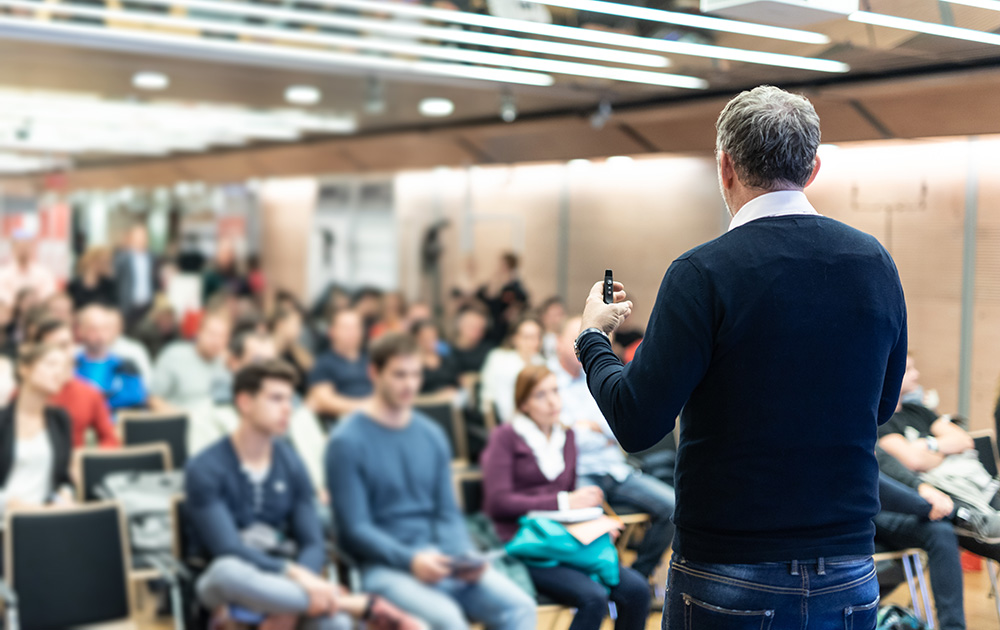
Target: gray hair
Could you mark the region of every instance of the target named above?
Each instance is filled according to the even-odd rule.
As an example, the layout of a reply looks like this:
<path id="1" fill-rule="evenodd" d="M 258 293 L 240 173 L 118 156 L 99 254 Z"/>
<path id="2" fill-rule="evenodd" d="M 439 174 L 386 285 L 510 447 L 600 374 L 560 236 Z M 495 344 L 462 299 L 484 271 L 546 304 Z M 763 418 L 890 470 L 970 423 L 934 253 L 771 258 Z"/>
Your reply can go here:
<path id="1" fill-rule="evenodd" d="M 793 94 L 772 86 L 765 85 L 739 94 L 726 105 L 717 121 L 717 151 L 724 151 L 731 158 L 739 180 L 746 186 L 770 190 L 792 187 L 804 188 L 812 173 L 817 150 L 820 142 L 820 121 L 811 103 L 804 96 Z"/>

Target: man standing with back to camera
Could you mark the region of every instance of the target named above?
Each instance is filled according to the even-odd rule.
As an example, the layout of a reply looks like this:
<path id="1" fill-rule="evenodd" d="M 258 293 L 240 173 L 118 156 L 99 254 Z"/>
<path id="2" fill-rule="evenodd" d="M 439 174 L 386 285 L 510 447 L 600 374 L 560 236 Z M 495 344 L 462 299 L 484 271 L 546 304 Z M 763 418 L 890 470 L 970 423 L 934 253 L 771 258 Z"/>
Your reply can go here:
<path id="1" fill-rule="evenodd" d="M 653 446 L 681 420 L 676 483 L 675 539 L 663 625 L 669 629 L 875 629 L 879 590 L 872 561 L 875 516 L 878 512 L 877 425 L 888 421 L 896 406 L 907 350 L 905 302 L 894 262 L 875 238 L 818 214 L 801 192 L 818 174 L 819 117 L 806 98 L 765 85 L 737 96 L 724 108 L 717 122 L 717 160 L 722 195 L 733 217 L 728 233 L 684 254 L 670 265 L 662 282 L 643 342 L 632 363 L 625 367 L 613 353 L 608 337 L 632 310 L 622 284 L 616 282 L 614 304 L 604 305 L 599 282 L 588 297 L 577 347 L 592 392 L 623 447 L 634 452 Z"/>

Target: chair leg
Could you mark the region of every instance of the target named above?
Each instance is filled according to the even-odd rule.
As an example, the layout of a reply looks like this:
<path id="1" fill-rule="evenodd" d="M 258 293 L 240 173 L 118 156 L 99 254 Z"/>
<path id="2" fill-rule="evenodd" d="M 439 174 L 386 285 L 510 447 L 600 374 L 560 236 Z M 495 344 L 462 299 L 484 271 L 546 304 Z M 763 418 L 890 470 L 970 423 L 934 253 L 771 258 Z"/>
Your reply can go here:
<path id="1" fill-rule="evenodd" d="M 994 599 L 994 602 L 997 608 L 998 620 L 1000 620 L 1000 590 L 998 590 L 998 580 L 997 573 L 1000 573 L 1000 564 L 993 560 L 987 559 L 987 572 L 988 572 L 991 584 L 991 594 Z"/>
<path id="2" fill-rule="evenodd" d="M 918 598 L 918 594 L 913 567 L 911 565 L 911 556 L 907 555 L 902 558 L 903 568 L 910 594 L 911 600 L 915 614 L 922 621 L 927 622 L 927 615 L 921 610 L 921 603 Z"/>
<path id="3" fill-rule="evenodd" d="M 914 571 L 917 583 L 919 587 L 927 628 L 930 630 L 934 630 L 935 626 L 934 614 L 931 608 L 930 600 L 921 555 L 919 553 L 912 555 L 912 560 L 914 567 Z"/>

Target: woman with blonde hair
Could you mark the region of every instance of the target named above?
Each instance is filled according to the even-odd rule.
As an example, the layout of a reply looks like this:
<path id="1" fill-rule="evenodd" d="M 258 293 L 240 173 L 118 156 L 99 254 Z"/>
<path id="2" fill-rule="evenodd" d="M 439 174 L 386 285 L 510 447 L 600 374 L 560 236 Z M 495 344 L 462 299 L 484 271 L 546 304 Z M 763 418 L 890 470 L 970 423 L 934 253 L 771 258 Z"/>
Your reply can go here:
<path id="1" fill-rule="evenodd" d="M 78 261 L 76 274 L 67 287 L 67 292 L 73 300 L 74 307 L 78 310 L 92 304 L 97 304 L 114 307 L 117 303 L 117 295 L 116 284 L 111 277 L 112 269 L 112 254 L 110 249 L 106 247 L 92 247 L 85 252 Z"/>

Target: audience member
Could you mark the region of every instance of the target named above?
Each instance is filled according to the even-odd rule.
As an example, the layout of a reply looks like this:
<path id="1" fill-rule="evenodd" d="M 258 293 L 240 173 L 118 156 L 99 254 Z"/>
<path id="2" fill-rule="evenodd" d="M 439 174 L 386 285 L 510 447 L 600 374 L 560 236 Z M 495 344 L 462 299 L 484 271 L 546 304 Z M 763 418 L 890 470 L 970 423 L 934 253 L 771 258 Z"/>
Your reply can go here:
<path id="1" fill-rule="evenodd" d="M 452 351 L 456 361 L 456 366 L 460 374 L 478 373 L 482 370 L 488 354 L 495 347 L 487 338 L 489 323 L 485 308 L 478 305 L 466 305 L 459 310 L 456 320 L 455 336 Z"/>
<path id="2" fill-rule="evenodd" d="M 651 517 L 651 524 L 643 536 L 633 568 L 648 579 L 654 572 L 673 540 L 674 527 L 671 521 L 675 505 L 674 489 L 656 478 L 644 475 L 629 464 L 619 443 L 588 388 L 586 376 L 574 351 L 574 343 L 581 330 L 581 318 L 575 317 L 566 322 L 557 344 L 557 357 L 548 364 L 556 376 L 563 405 L 562 423 L 574 429 L 578 454 L 576 470 L 580 485 L 600 487 L 609 503 L 647 514 Z"/>
<path id="3" fill-rule="evenodd" d="M 68 284 L 66 289 L 76 308 L 83 308 L 91 304 L 95 303 L 110 307 L 117 305 L 117 288 L 115 282 L 111 277 L 112 269 L 112 251 L 106 247 L 95 247 L 88 250 L 79 260 L 77 264 L 77 273 Z"/>
<path id="4" fill-rule="evenodd" d="M 370 340 L 374 341 L 385 334 L 405 332 L 407 308 L 406 301 L 399 292 L 390 292 L 383 295 L 381 313 L 378 321 L 374 324 L 369 332 Z"/>
<path id="5" fill-rule="evenodd" d="M 114 339 L 115 327 L 110 320 L 115 316 L 114 312 L 102 306 L 92 304 L 79 312 L 78 333 L 83 349 L 76 359 L 76 375 L 92 384 L 103 393 L 113 412 L 123 409 L 146 407 L 148 395 L 139 370 L 135 363 L 113 352 L 111 348 Z"/>
<path id="6" fill-rule="evenodd" d="M 482 457 L 485 510 L 492 519 L 502 540 L 511 540 L 518 528 L 518 521 L 532 511 L 601 507 L 606 496 L 598 486 L 581 484 L 578 490 L 576 469 L 577 451 L 573 429 L 563 429 L 560 423 L 562 406 L 557 378 L 546 366 L 533 365 L 525 368 L 517 378 L 515 393 L 516 414 L 510 423 L 495 430 Z M 650 608 L 650 591 L 647 580 L 638 571 L 620 566 L 620 584 L 608 590 L 579 570 L 566 566 L 529 566 L 528 570 L 538 591 L 560 604 L 577 610 L 570 630 L 599 630 L 608 609 L 608 600 L 614 602 L 618 613 L 616 630 L 643 630 Z"/>
<path id="7" fill-rule="evenodd" d="M 150 357 L 157 358 L 166 346 L 181 339 L 178 319 L 174 308 L 166 298 L 163 294 L 155 299 L 150 311 L 136 329 L 136 340 L 144 346 Z"/>
<path id="8" fill-rule="evenodd" d="M 71 422 L 65 411 L 48 405 L 48 401 L 61 389 L 69 371 L 66 365 L 68 359 L 65 352 L 56 347 L 26 344 L 21 350 L 18 363 L 19 391 L 14 401 L 0 412 L 0 509 L 5 511 L 18 507 L 73 503 L 74 494 L 70 471 L 72 445 Z"/>
<path id="9" fill-rule="evenodd" d="M 207 302 L 213 297 L 221 293 L 232 296 L 241 297 L 252 297 L 252 291 L 245 274 L 243 274 L 237 261 L 235 247 L 231 240 L 225 239 L 219 242 L 213 262 L 203 274 L 202 295 L 203 302 Z"/>
<path id="10" fill-rule="evenodd" d="M 126 236 L 124 248 L 119 251 L 114 261 L 114 275 L 116 283 L 119 310 L 124 318 L 125 330 L 130 330 L 142 320 L 152 305 L 158 287 L 157 266 L 156 261 L 149 251 L 148 232 L 143 225 L 134 225 L 129 230 Z"/>
<path id="11" fill-rule="evenodd" d="M 880 468 L 880 490 L 881 512 L 874 518 L 876 543 L 893 550 L 916 547 L 927 551 L 931 584 L 938 620 L 942 630 L 964 630 L 963 581 L 958 538 L 951 522 L 954 511 L 954 503 L 948 495 L 924 482 L 881 448 L 876 446 L 876 454 Z M 897 496 L 901 493 L 909 494 L 909 500 L 893 501 L 886 491 L 895 487 Z"/>
<path id="12" fill-rule="evenodd" d="M 557 355 L 559 339 L 562 334 L 564 324 L 567 316 L 565 306 L 560 297 L 552 297 L 544 301 L 538 310 L 538 318 L 543 330 L 542 347 L 542 353 L 547 362 L 555 359 Z"/>
<path id="13" fill-rule="evenodd" d="M 107 324 L 110 328 L 110 334 L 113 341 L 111 347 L 112 352 L 130 361 L 137 367 L 144 386 L 147 390 L 151 387 L 153 376 L 152 361 L 148 350 L 143 344 L 127 335 L 125 328 L 125 322 L 121 312 L 113 307 L 107 310 L 108 315 Z"/>
<path id="14" fill-rule="evenodd" d="M 351 618 L 389 622 L 403 630 L 417 629 L 420 625 L 380 598 L 346 594 L 340 587 L 323 577 L 326 554 L 320 521 L 314 508 L 314 492 L 302 463 L 288 444 L 278 439 L 286 431 L 291 413 L 295 372 L 278 360 L 248 365 L 236 375 L 233 393 L 240 423 L 231 436 L 225 437 L 191 460 L 186 469 L 187 505 L 196 540 L 204 549 L 212 562 L 195 585 L 200 601 L 224 620 L 227 606 L 233 604 L 269 616 L 269 627 L 296 628 L 300 619 L 306 619 L 304 627 L 348 630 Z"/>
<path id="15" fill-rule="evenodd" d="M 236 429 L 239 423 L 238 414 L 233 404 L 231 391 L 222 400 L 205 399 L 190 408 L 191 421 L 188 432 L 188 448 L 190 453 L 198 453 Z M 225 360 L 229 374 L 235 374 L 245 367 L 257 362 L 278 359 L 273 339 L 254 330 L 246 330 L 232 335 Z"/>
<path id="16" fill-rule="evenodd" d="M 277 349 L 278 356 L 292 367 L 296 372 L 298 379 L 296 387 L 297 394 L 304 398 L 307 392 L 307 378 L 314 365 L 314 359 L 310 352 L 302 345 L 301 341 L 303 334 L 303 319 L 300 311 L 291 307 L 286 306 L 277 308 L 269 323 L 269 331 L 272 336 Z"/>
<path id="17" fill-rule="evenodd" d="M 912 355 L 908 355 L 898 405 L 895 413 L 888 422 L 880 427 L 878 445 L 910 471 L 921 475 L 923 480 L 943 491 L 959 503 L 956 524 L 964 534 L 975 537 L 986 543 L 1000 543 L 1000 499 L 995 482 L 979 461 L 972 437 L 948 415 L 941 416 L 918 402 L 903 402 L 906 396 L 919 388 L 919 373 Z"/>
<path id="18" fill-rule="evenodd" d="M 377 288 L 371 287 L 362 287 L 355 295 L 352 301 L 351 309 L 361 316 L 365 333 L 365 340 L 368 341 L 372 339 L 372 331 L 382 315 L 383 309 L 383 292 Z"/>
<path id="19" fill-rule="evenodd" d="M 30 288 L 37 300 L 44 300 L 56 292 L 57 288 L 56 280 L 52 272 L 38 262 L 36 258 L 36 243 L 33 235 L 25 230 L 16 230 L 12 236 L 11 242 L 12 254 L 12 260 L 0 267 L 0 301 L 13 303 L 21 292 Z"/>
<path id="20" fill-rule="evenodd" d="M 66 293 L 62 292 L 58 292 L 49 297 L 43 304 L 48 318 L 57 319 L 72 325 L 74 314 L 77 308 L 71 297 Z"/>
<path id="21" fill-rule="evenodd" d="M 65 355 L 67 375 L 64 386 L 49 400 L 49 405 L 64 409 L 68 414 L 72 423 L 72 446 L 78 448 L 87 444 L 87 431 L 92 431 L 97 444 L 104 448 L 114 448 L 119 446 L 119 440 L 113 426 L 107 402 L 102 392 L 73 373 L 73 360 L 75 352 L 75 344 L 70 326 L 67 322 L 57 319 L 48 319 L 39 324 L 35 329 L 29 342 L 63 350 Z"/>
<path id="22" fill-rule="evenodd" d="M 420 388 L 422 365 L 416 343 L 411 337 L 392 334 L 383 337 L 373 344 L 370 373 L 375 385 L 375 397 L 343 421 L 333 432 L 326 458 L 327 480 L 334 506 L 338 532 L 343 543 L 362 563 L 362 580 L 366 589 L 385 597 L 426 622 L 435 630 L 462 630 L 468 628 L 467 617 L 485 624 L 490 630 L 535 630 L 535 602 L 514 584 L 484 563 L 469 562 L 473 549 L 451 482 L 451 453 L 444 432 L 412 407 Z"/>
<path id="23" fill-rule="evenodd" d="M 441 356 L 439 344 L 440 339 L 436 325 L 426 319 L 413 324 L 410 331 L 416 340 L 420 350 L 420 354 L 423 365 L 422 386 L 420 392 L 422 396 L 432 396 L 448 400 L 452 400 L 458 392 L 459 384 L 459 373 L 452 355 Z"/>
<path id="24" fill-rule="evenodd" d="M 368 357 L 363 348 L 364 340 L 363 321 L 361 315 L 352 310 L 344 310 L 333 315 L 329 329 L 330 351 L 318 357 L 309 378 L 307 400 L 311 409 L 325 422 L 331 422 L 360 408 L 372 394 L 372 385 L 368 371 Z"/>
<path id="25" fill-rule="evenodd" d="M 495 345 L 501 342 L 509 335 L 511 326 L 522 318 L 528 306 L 529 298 L 517 275 L 519 259 L 516 254 L 509 252 L 501 256 L 497 270 L 489 281 L 477 291 L 476 297 L 486 305 L 490 313 L 493 326 L 489 336 Z"/>
<path id="26" fill-rule="evenodd" d="M 488 414 L 493 406 L 497 414 L 497 422 L 505 423 L 511 420 L 516 410 L 514 406 L 514 387 L 518 375 L 526 365 L 545 363 L 541 355 L 541 327 L 536 319 L 524 319 L 513 328 L 506 346 L 490 351 L 482 371 L 481 382 L 482 412 Z"/>
<path id="27" fill-rule="evenodd" d="M 189 410 L 201 404 L 228 400 L 231 387 L 231 375 L 225 364 L 225 354 L 230 338 L 231 324 L 227 313 L 214 312 L 205 314 L 201 321 L 198 333 L 193 342 L 178 341 L 165 348 L 157 360 L 154 370 L 151 405 L 155 408 L 168 408 Z"/>
<path id="28" fill-rule="evenodd" d="M 0 297 L 0 356 L 7 358 L 13 364 L 17 351 L 17 344 L 14 336 L 15 332 L 14 317 L 15 313 L 13 303 L 4 301 Z"/>

